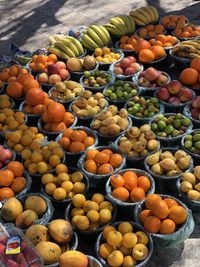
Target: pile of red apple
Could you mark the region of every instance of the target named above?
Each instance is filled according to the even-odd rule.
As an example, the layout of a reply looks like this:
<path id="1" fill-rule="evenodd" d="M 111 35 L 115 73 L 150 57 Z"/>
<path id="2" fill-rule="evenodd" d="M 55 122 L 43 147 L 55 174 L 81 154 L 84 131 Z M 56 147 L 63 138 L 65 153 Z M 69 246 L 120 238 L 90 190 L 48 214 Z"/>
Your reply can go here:
<path id="1" fill-rule="evenodd" d="M 162 101 L 167 102 L 173 104 L 178 104 L 185 103 L 192 100 L 193 99 L 193 95 L 192 90 L 191 90 L 187 88 L 183 88 L 181 83 L 180 82 L 176 80 L 172 80 L 172 81 L 168 83 L 165 87 L 160 88 L 156 93 L 157 98 L 161 100 Z"/>
<path id="2" fill-rule="evenodd" d="M 117 75 L 121 75 L 128 76 L 136 74 L 141 68 L 140 64 L 136 63 L 136 61 L 135 57 L 131 56 L 130 56 L 123 58 L 123 59 L 114 65 L 114 68 L 113 72 Z"/>
<path id="3" fill-rule="evenodd" d="M 200 96 L 196 96 L 193 100 L 191 106 L 192 106 L 191 113 L 192 118 L 197 119 L 195 120 L 200 120 Z"/>
<path id="4" fill-rule="evenodd" d="M 163 72 L 156 69 L 152 67 L 149 67 L 144 71 L 140 73 L 138 80 L 138 85 L 147 88 L 154 88 L 161 87 L 165 85 L 169 82 L 169 79 L 167 75 Z"/>
<path id="5" fill-rule="evenodd" d="M 11 160 L 13 156 L 13 152 L 10 150 L 6 148 L 2 145 L 0 145 L 0 169 L 6 165 L 9 161 L 10 160 Z"/>
<path id="6" fill-rule="evenodd" d="M 41 83 L 47 84 L 51 84 L 53 85 L 57 83 L 65 80 L 69 78 L 70 74 L 68 70 L 66 69 L 66 65 L 65 63 L 61 61 L 58 61 L 54 64 L 49 64 L 47 68 L 47 72 L 48 73 L 44 72 L 38 75 L 38 81 Z"/>

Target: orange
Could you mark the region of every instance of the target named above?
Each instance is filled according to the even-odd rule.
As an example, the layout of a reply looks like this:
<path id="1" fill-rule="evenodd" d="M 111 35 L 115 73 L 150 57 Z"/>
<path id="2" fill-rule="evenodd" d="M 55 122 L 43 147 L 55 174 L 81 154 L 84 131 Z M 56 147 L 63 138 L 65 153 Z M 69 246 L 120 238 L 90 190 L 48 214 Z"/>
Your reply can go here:
<path id="1" fill-rule="evenodd" d="M 67 128 L 69 129 L 65 129 L 63 132 L 63 137 L 66 137 L 70 139 L 73 132 L 73 129 Z"/>
<path id="2" fill-rule="evenodd" d="M 141 211 L 139 215 L 139 220 L 140 220 L 143 225 L 145 220 L 148 216 L 152 215 L 152 214 L 151 210 L 147 209 L 146 209 L 142 211 Z"/>
<path id="3" fill-rule="evenodd" d="M 174 221 L 170 219 L 166 219 L 162 221 L 160 229 L 160 233 L 163 234 L 171 234 L 175 231 L 176 227 L 176 225 Z"/>
<path id="4" fill-rule="evenodd" d="M 85 151 L 85 145 L 81 142 L 77 141 L 73 141 L 75 142 L 72 142 L 69 148 L 69 151 L 74 153 L 83 151 L 84 149 Z"/>
<path id="5" fill-rule="evenodd" d="M 137 53 L 138 53 L 145 49 L 150 49 L 151 46 L 149 42 L 144 39 L 140 38 L 142 39 L 139 39 L 135 48 Z"/>
<path id="6" fill-rule="evenodd" d="M 131 171 L 126 171 L 123 175 L 124 183 L 124 187 L 130 191 L 134 189 L 136 186 L 137 188 L 137 174 L 135 172 Z"/>
<path id="7" fill-rule="evenodd" d="M 53 62 L 54 62 L 54 63 L 58 61 L 58 59 L 56 55 L 54 54 L 50 54 L 48 57 L 48 61 Z"/>
<path id="8" fill-rule="evenodd" d="M 174 199 L 170 198 L 165 198 L 164 200 L 166 203 L 169 209 L 174 206 L 178 206 L 178 204 Z"/>
<path id="9" fill-rule="evenodd" d="M 170 22 L 170 20 L 168 16 L 165 16 L 161 19 L 160 23 L 165 26 Z"/>
<path id="10" fill-rule="evenodd" d="M 96 155 L 99 151 L 95 149 L 90 149 L 92 150 L 88 150 L 86 153 L 86 159 L 93 159 L 93 161 Z"/>
<path id="11" fill-rule="evenodd" d="M 178 28 L 176 28 L 174 32 L 177 37 L 178 35 L 178 37 L 182 34 L 182 30 Z"/>
<path id="12" fill-rule="evenodd" d="M 126 202 L 129 198 L 129 193 L 127 189 L 123 187 L 119 187 L 115 189 L 112 191 L 113 198 L 114 197 L 124 202 Z"/>
<path id="13" fill-rule="evenodd" d="M 13 197 L 15 195 L 12 189 L 8 187 L 3 187 L 5 188 L 0 188 L 0 201 Z"/>
<path id="14" fill-rule="evenodd" d="M 45 95 L 43 90 L 42 89 L 37 87 L 32 87 L 34 88 L 30 88 L 27 92 L 26 95 L 26 99 L 25 99 L 27 104 L 30 105 L 34 106 L 39 104 L 43 104 L 44 98 L 45 100 Z"/>
<path id="15" fill-rule="evenodd" d="M 145 199 L 145 193 L 143 189 L 138 187 L 135 188 L 131 191 L 130 196 L 131 200 L 134 202 L 143 201 L 141 200 Z"/>
<path id="16" fill-rule="evenodd" d="M 199 73 L 200 71 L 200 58 L 197 58 L 193 59 L 190 65 L 190 67 L 198 71 Z"/>
<path id="17" fill-rule="evenodd" d="M 15 65 L 14 65 L 10 67 L 9 70 L 9 75 L 11 76 L 15 76 L 16 77 L 18 75 L 19 71 L 19 66 Z"/>
<path id="18" fill-rule="evenodd" d="M 52 122 L 60 122 L 64 119 L 65 113 L 65 108 L 62 104 L 55 102 L 53 104 L 49 105 L 47 109 L 47 113 L 48 119 Z"/>
<path id="19" fill-rule="evenodd" d="M 152 208 L 155 204 L 156 203 L 161 200 L 163 199 L 157 194 L 150 194 L 146 197 L 145 204 L 146 208 L 148 209 L 152 209 Z"/>
<path id="20" fill-rule="evenodd" d="M 0 186 L 11 186 L 9 185 L 13 182 L 14 178 L 14 175 L 12 171 L 11 170 L 7 170 L 7 169 L 5 170 L 0 170 Z"/>
<path id="21" fill-rule="evenodd" d="M 154 27 L 155 29 L 154 25 L 150 24 L 151 25 L 147 25 L 146 28 L 148 32 L 150 31 L 154 31 Z"/>
<path id="22" fill-rule="evenodd" d="M 152 208 L 151 208 L 153 215 L 157 216 L 160 219 L 165 219 L 168 215 L 169 213 L 169 209 L 165 201 L 161 200 L 159 201 L 158 201 L 152 205 Z"/>
<path id="23" fill-rule="evenodd" d="M 63 147 L 64 150 L 68 150 L 70 145 L 70 139 L 67 137 L 63 137 L 59 140 L 59 144 Z"/>
<path id="24" fill-rule="evenodd" d="M 124 44 L 123 47 L 123 49 L 128 50 L 134 50 L 136 48 L 131 44 Z"/>
<path id="25" fill-rule="evenodd" d="M 174 15 L 172 15 L 171 17 L 170 15 L 170 20 L 176 22 L 178 20 L 178 16 Z"/>
<path id="26" fill-rule="evenodd" d="M 161 41 L 163 43 L 167 42 L 167 36 L 163 35 L 164 34 L 160 34 L 157 36 L 157 40 Z"/>
<path id="27" fill-rule="evenodd" d="M 68 112 L 65 112 L 63 122 L 67 125 L 65 126 L 69 127 L 73 124 L 75 119 L 74 115 L 70 112 L 66 111 Z"/>
<path id="28" fill-rule="evenodd" d="M 152 46 L 151 51 L 154 53 L 155 59 L 159 59 L 165 56 L 166 55 L 165 51 L 163 47 L 158 45 L 154 45 L 156 46 Z"/>
<path id="29" fill-rule="evenodd" d="M 56 123 L 52 123 L 51 126 L 51 130 L 54 132 L 58 132 L 62 131 L 67 128 L 65 124 L 63 123 L 65 122 L 54 122 Z"/>
<path id="30" fill-rule="evenodd" d="M 120 38 L 120 43 L 127 43 L 129 39 L 129 36 L 125 36 L 127 35 L 123 36 Z"/>
<path id="31" fill-rule="evenodd" d="M 38 55 L 36 59 L 36 63 L 40 63 L 45 64 L 47 62 L 48 58 L 46 55 Z"/>
<path id="32" fill-rule="evenodd" d="M 142 62 L 147 63 L 147 62 L 151 62 L 155 60 L 155 56 L 153 52 L 149 49 L 144 49 L 140 51 L 138 56 L 141 63 Z"/>
<path id="33" fill-rule="evenodd" d="M 149 177 L 143 176 L 139 176 L 137 180 L 138 187 L 142 188 L 144 191 L 144 192 L 148 192 L 151 186 L 151 184 L 148 178 Z"/>
<path id="34" fill-rule="evenodd" d="M 180 36 L 184 38 L 186 38 L 190 37 L 191 33 L 190 35 L 190 32 L 186 31 L 184 32 L 182 32 Z"/>
<path id="35" fill-rule="evenodd" d="M 23 164 L 17 161 L 13 161 L 9 163 L 8 162 L 7 169 L 11 171 L 12 171 L 15 177 L 23 176 L 22 175 L 24 171 L 24 167 Z"/>
<path id="36" fill-rule="evenodd" d="M 122 187 L 124 186 L 124 181 L 123 177 L 119 174 L 114 174 L 116 175 L 111 176 L 110 181 L 111 185 L 115 188 Z"/>
<path id="37" fill-rule="evenodd" d="M 187 68 L 185 69 L 181 72 L 180 77 L 179 76 L 181 82 L 186 85 L 192 85 L 196 83 L 198 79 L 198 71 L 196 69 L 192 68 Z"/>
<path id="38" fill-rule="evenodd" d="M 11 188 L 15 193 L 16 194 L 20 192 L 25 188 L 26 184 L 26 179 L 23 177 L 18 177 L 16 178 L 15 178 L 11 185 Z"/>
<path id="39" fill-rule="evenodd" d="M 174 206 L 170 208 L 169 211 L 169 218 L 173 220 L 176 224 L 181 224 L 185 222 L 187 218 L 187 213 L 186 209 L 180 206 Z"/>
<path id="40" fill-rule="evenodd" d="M 155 234 L 159 232 L 161 226 L 161 222 L 160 219 L 154 216 L 149 216 L 145 219 L 144 223 L 144 227 L 147 231 L 151 233 L 155 233 Z"/>
<path id="41" fill-rule="evenodd" d="M 95 141 L 93 137 L 89 136 L 87 136 L 84 140 L 84 144 L 86 148 L 87 148 L 93 145 Z"/>
<path id="42" fill-rule="evenodd" d="M 114 172 L 113 166 L 112 165 L 108 163 L 103 163 L 105 164 L 100 165 L 98 169 L 98 174 L 109 174 Z"/>
<path id="43" fill-rule="evenodd" d="M 10 76 L 7 81 L 9 83 L 16 81 L 16 77 L 14 76 Z"/>
<path id="44" fill-rule="evenodd" d="M 97 166 L 96 162 L 92 159 L 87 159 L 84 163 L 84 168 L 89 172 L 96 174 L 97 172 Z"/>
<path id="45" fill-rule="evenodd" d="M 107 154 L 103 152 L 99 152 L 95 155 L 95 159 L 96 163 L 102 164 L 107 163 L 110 161 L 110 156 Z"/>
<path id="46" fill-rule="evenodd" d="M 116 153 L 112 154 L 112 155 L 110 159 L 110 164 L 115 168 L 119 167 L 122 163 L 123 159 L 121 155 L 117 153 Z"/>
<path id="47" fill-rule="evenodd" d="M 34 79 L 34 78 L 31 74 L 27 73 L 22 73 L 18 75 L 16 81 L 17 82 L 18 82 L 23 85 L 26 80 L 32 78 L 30 79 Z"/>
<path id="48" fill-rule="evenodd" d="M 148 31 L 148 36 L 151 38 L 155 38 L 156 37 L 156 33 L 152 31 L 150 31 L 149 33 Z"/>
<path id="49" fill-rule="evenodd" d="M 109 155 L 111 157 L 113 153 L 112 150 L 108 149 L 104 149 L 100 151 Z"/>
<path id="50" fill-rule="evenodd" d="M 17 98 L 21 97 L 23 94 L 22 85 L 20 83 L 16 82 L 11 82 L 8 86 L 6 90 L 6 92 L 10 97 Z"/>
<path id="51" fill-rule="evenodd" d="M 78 141 L 83 142 L 86 137 L 87 137 L 87 133 L 85 131 L 81 130 L 73 130 L 73 132 L 71 136 L 71 140 L 74 141 Z"/>
<path id="52" fill-rule="evenodd" d="M 147 35 L 147 29 L 143 28 L 144 29 L 139 30 L 139 36 L 144 37 Z"/>
<path id="53" fill-rule="evenodd" d="M 31 79 L 27 79 L 23 84 L 23 91 L 25 94 L 32 88 L 39 88 L 40 86 L 40 84 L 35 79 L 29 78 Z"/>
<path id="54" fill-rule="evenodd" d="M 164 30 L 164 29 L 163 25 L 159 25 L 161 24 L 157 25 L 156 24 L 154 31 L 156 34 L 162 33 Z"/>
<path id="55" fill-rule="evenodd" d="M 0 80 L 3 81 L 7 81 L 9 77 L 9 73 L 7 72 L 0 72 Z"/>
<path id="56" fill-rule="evenodd" d="M 49 98 L 45 97 L 44 102 L 43 104 L 47 107 L 55 102 L 54 100 Z"/>
<path id="57" fill-rule="evenodd" d="M 45 105 L 41 104 L 37 104 L 39 105 L 35 105 L 32 110 L 32 113 L 35 114 L 43 114 L 46 110 L 46 109 Z"/>

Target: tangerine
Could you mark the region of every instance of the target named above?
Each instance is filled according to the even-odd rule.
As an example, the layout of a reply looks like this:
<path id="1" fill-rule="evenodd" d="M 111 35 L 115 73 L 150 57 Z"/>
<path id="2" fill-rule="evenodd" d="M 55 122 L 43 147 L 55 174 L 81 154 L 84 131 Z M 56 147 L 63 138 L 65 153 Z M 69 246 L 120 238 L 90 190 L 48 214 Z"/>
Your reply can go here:
<path id="1" fill-rule="evenodd" d="M 155 204 L 156 203 L 162 200 L 162 198 L 157 194 L 150 194 L 146 197 L 145 204 L 146 208 L 148 209 L 152 209 L 152 208 Z"/>
<path id="2" fill-rule="evenodd" d="M 111 185 L 115 188 L 122 187 L 124 186 L 124 181 L 123 177 L 119 174 L 114 174 L 116 175 L 111 176 L 110 181 Z"/>
<path id="3" fill-rule="evenodd" d="M 124 183 L 124 187 L 130 191 L 134 190 L 133 189 L 137 187 L 137 174 L 135 172 L 131 171 L 126 171 L 123 175 Z"/>
<path id="4" fill-rule="evenodd" d="M 170 198 L 165 198 L 164 200 L 166 203 L 169 209 L 174 206 L 178 206 L 178 204 L 174 199 Z"/>
<path id="5" fill-rule="evenodd" d="M 84 141 L 84 144 L 86 148 L 87 148 L 93 145 L 95 141 L 93 137 L 89 136 L 87 136 Z"/>
<path id="6" fill-rule="evenodd" d="M 18 82 L 14 82 L 16 81 L 12 82 L 8 85 L 8 86 L 6 90 L 6 92 L 10 97 L 17 98 L 21 97 L 23 94 L 22 85 Z"/>
<path id="7" fill-rule="evenodd" d="M 148 49 L 152 48 L 151 47 L 150 43 L 144 39 L 142 38 L 140 39 L 139 39 L 135 48 L 136 52 L 139 53 L 143 50 Z"/>
<path id="8" fill-rule="evenodd" d="M 169 209 L 165 201 L 161 200 L 159 201 L 158 201 L 152 205 L 152 208 L 151 208 L 153 215 L 157 216 L 160 219 L 165 219 L 168 215 L 169 213 Z"/>
<path id="9" fill-rule="evenodd" d="M 87 159 L 84 163 L 84 168 L 89 172 L 96 174 L 97 172 L 97 166 L 96 162 L 92 159 Z"/>
<path id="10" fill-rule="evenodd" d="M 7 169 L 5 170 L 0 170 L 0 186 L 6 186 L 4 187 L 9 186 L 11 186 L 9 185 L 13 182 L 14 178 L 14 175 L 12 171 Z"/>
<path id="11" fill-rule="evenodd" d="M 15 195 L 12 189 L 8 187 L 2 187 L 4 188 L 0 188 L 0 201 L 2 201 L 9 198 L 13 197 Z"/>
<path id="12" fill-rule="evenodd" d="M 100 152 L 96 153 L 95 158 L 96 163 L 102 164 L 107 163 L 110 161 L 110 156 L 106 153 L 98 151 Z"/>
<path id="13" fill-rule="evenodd" d="M 26 179 L 23 177 L 18 177 L 16 178 L 15 178 L 11 185 L 11 188 L 15 193 L 16 194 L 20 192 L 25 188 L 26 184 Z"/>
<path id="14" fill-rule="evenodd" d="M 117 153 L 113 153 L 115 154 L 112 154 L 110 160 L 110 164 L 115 168 L 119 167 L 122 163 L 123 161 L 123 159 L 121 155 Z"/>
<path id="15" fill-rule="evenodd" d="M 23 90 L 24 94 L 28 94 L 26 93 L 32 88 L 39 88 L 40 86 L 40 85 L 37 80 L 30 78 L 31 79 L 27 79 L 23 84 Z"/>
<path id="16" fill-rule="evenodd" d="M 85 150 L 85 146 L 82 142 L 78 141 L 73 141 L 75 142 L 72 142 L 69 148 L 69 151 L 75 153 L 80 152 L 84 150 Z"/>
<path id="17" fill-rule="evenodd" d="M 142 224 L 144 224 L 145 219 L 149 216 L 153 214 L 152 213 L 151 210 L 147 209 L 146 209 L 142 211 L 141 211 L 139 215 L 139 219 Z"/>
<path id="18" fill-rule="evenodd" d="M 181 206 L 174 206 L 170 208 L 169 211 L 169 218 L 173 220 L 176 224 L 181 224 L 185 222 L 187 218 L 187 213 L 186 209 Z"/>
<path id="19" fill-rule="evenodd" d="M 139 187 L 143 189 L 145 193 L 148 192 L 151 186 L 151 184 L 149 178 L 145 176 L 139 176 L 137 180 L 138 187 Z"/>
<path id="20" fill-rule="evenodd" d="M 122 187 L 117 187 L 119 188 L 115 188 L 112 192 L 112 196 L 124 202 L 128 201 L 129 197 L 129 192 L 126 188 Z"/>
<path id="21" fill-rule="evenodd" d="M 198 71 L 196 69 L 189 67 L 191 68 L 187 68 L 182 71 L 180 75 L 180 80 L 183 84 L 188 85 L 192 85 L 196 83 L 198 79 Z"/>
<path id="22" fill-rule="evenodd" d="M 155 56 L 153 52 L 149 49 L 144 49 L 140 51 L 138 56 L 140 61 L 143 62 L 151 62 L 155 60 Z"/>
<path id="23" fill-rule="evenodd" d="M 59 122 L 63 121 L 63 120 L 65 116 L 65 108 L 62 104 L 55 102 L 54 103 L 48 106 L 47 109 L 47 114 L 49 121 L 54 122 Z"/>
<path id="24" fill-rule="evenodd" d="M 131 200 L 134 202 L 143 201 L 141 200 L 145 199 L 145 193 L 143 189 L 138 187 L 135 188 L 131 191 L 130 196 Z"/>
<path id="25" fill-rule="evenodd" d="M 170 219 L 166 219 L 162 221 L 160 229 L 160 233 L 163 234 L 171 234 L 175 231 L 176 227 L 176 225 L 174 221 Z"/>
<path id="26" fill-rule="evenodd" d="M 165 50 L 162 46 L 158 45 L 154 45 L 153 47 L 152 45 L 151 51 L 154 53 L 155 59 L 159 59 L 165 56 L 166 55 Z"/>
<path id="27" fill-rule="evenodd" d="M 15 177 L 19 177 L 22 176 L 23 172 L 24 172 L 24 168 L 23 164 L 17 161 L 13 161 L 9 163 L 8 162 L 7 169 L 11 171 L 12 171 Z"/>
<path id="28" fill-rule="evenodd" d="M 200 71 L 200 58 L 197 58 L 193 59 L 190 65 L 190 67 L 198 71 L 199 73 Z"/>
<path id="29" fill-rule="evenodd" d="M 108 163 L 103 163 L 105 164 L 100 165 L 98 169 L 98 174 L 109 174 L 114 172 L 113 166 L 112 165 Z"/>
<path id="30" fill-rule="evenodd" d="M 144 227 L 148 232 L 153 233 L 155 234 L 159 232 L 161 226 L 161 222 L 160 219 L 154 216 L 149 216 L 145 219 L 144 223 Z"/>

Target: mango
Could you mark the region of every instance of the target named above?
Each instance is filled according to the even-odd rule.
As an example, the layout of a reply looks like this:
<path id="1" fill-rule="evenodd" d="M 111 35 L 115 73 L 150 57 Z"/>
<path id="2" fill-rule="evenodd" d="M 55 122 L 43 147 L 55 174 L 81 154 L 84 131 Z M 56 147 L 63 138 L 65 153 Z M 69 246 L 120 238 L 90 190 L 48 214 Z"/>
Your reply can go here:
<path id="1" fill-rule="evenodd" d="M 48 229 L 51 236 L 55 241 L 59 243 L 63 243 L 70 242 L 71 239 L 73 235 L 73 230 L 71 224 L 69 222 L 62 219 L 57 219 L 52 221 L 51 221 L 48 226 Z"/>
<path id="2" fill-rule="evenodd" d="M 61 250 L 59 246 L 55 243 L 47 241 L 41 241 L 40 243 L 36 245 L 36 250 L 39 252 L 43 259 L 45 264 L 52 264 L 58 262 L 59 257 L 61 254 Z"/>
<path id="3" fill-rule="evenodd" d="M 48 228 L 42 225 L 37 224 L 30 226 L 26 231 L 25 236 L 26 234 L 26 236 L 35 246 L 42 241 L 48 241 L 49 237 L 48 232 Z"/>
<path id="4" fill-rule="evenodd" d="M 59 257 L 59 267 L 88 267 L 88 259 L 86 255 L 81 252 L 77 251 L 68 251 L 64 253 Z"/>
<path id="5" fill-rule="evenodd" d="M 36 214 L 40 217 L 44 214 L 47 209 L 47 205 L 45 200 L 41 197 L 37 196 L 29 196 L 25 201 L 24 206 L 25 210 L 31 210 L 35 211 Z"/>
<path id="6" fill-rule="evenodd" d="M 18 215 L 19 216 L 23 211 L 23 208 L 21 202 L 17 199 L 14 197 L 9 199 L 3 205 L 3 206 L 1 210 L 1 216 L 5 221 L 10 222 L 12 221 L 13 223 L 16 219 Z"/>
<path id="7" fill-rule="evenodd" d="M 25 211 L 18 215 L 15 222 L 15 225 L 20 228 L 27 228 L 33 224 L 38 218 L 37 214 L 32 210 L 25 210 Z"/>

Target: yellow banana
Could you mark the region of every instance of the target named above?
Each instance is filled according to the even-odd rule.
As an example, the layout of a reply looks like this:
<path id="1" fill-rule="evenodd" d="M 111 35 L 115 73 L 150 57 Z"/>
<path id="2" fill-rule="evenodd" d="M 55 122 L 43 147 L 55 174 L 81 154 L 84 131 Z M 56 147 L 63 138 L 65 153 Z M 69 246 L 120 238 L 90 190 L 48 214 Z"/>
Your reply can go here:
<path id="1" fill-rule="evenodd" d="M 137 11 L 136 11 L 133 16 L 134 20 L 136 18 L 137 20 L 138 18 L 138 20 L 143 22 L 143 26 L 144 25 L 148 24 L 148 20 L 147 19 L 144 15 Z"/>
<path id="2" fill-rule="evenodd" d="M 178 46 L 180 52 L 181 51 L 182 51 L 190 53 L 196 53 L 197 51 L 197 50 L 194 46 L 181 44 Z"/>
<path id="3" fill-rule="evenodd" d="M 59 40 L 65 44 L 63 45 L 67 45 L 65 46 L 69 47 L 70 50 L 74 53 L 76 57 L 80 55 L 79 52 L 79 51 L 75 45 L 73 44 L 71 40 L 63 38 L 64 39 Z"/>
<path id="4" fill-rule="evenodd" d="M 189 41 L 185 41 L 181 42 L 181 44 L 186 45 L 190 45 L 194 47 L 199 50 L 200 50 L 200 43 L 197 42 L 192 40 L 187 40 Z"/>
<path id="5" fill-rule="evenodd" d="M 134 20 L 137 25 L 142 26 L 146 25 L 146 23 L 142 20 L 140 20 L 142 19 L 135 16 L 135 12 L 131 11 L 129 14 Z"/>
<path id="6" fill-rule="evenodd" d="M 53 46 L 49 46 L 51 47 L 47 47 L 49 48 L 47 49 L 49 53 L 54 54 L 60 58 L 66 60 L 70 58 L 69 56 L 64 53 L 64 52 L 57 48 Z"/>
<path id="7" fill-rule="evenodd" d="M 70 48 L 66 46 L 63 42 L 59 41 L 57 41 L 54 46 L 56 48 L 60 49 L 62 51 L 71 58 L 72 57 L 76 57 L 76 56 Z"/>
<path id="8" fill-rule="evenodd" d="M 111 41 L 111 38 L 108 30 L 103 26 L 99 26 L 99 27 L 102 31 L 106 37 L 107 39 L 107 40 L 108 45 Z"/>
<path id="9" fill-rule="evenodd" d="M 131 23 L 128 18 L 128 16 L 124 15 L 120 15 L 119 17 L 123 20 L 126 25 L 128 32 L 132 32 L 132 27 Z"/>
<path id="10" fill-rule="evenodd" d="M 146 16 L 147 24 L 151 23 L 151 17 L 147 11 L 146 13 L 146 11 L 143 7 L 137 10 L 137 12 L 138 12 L 144 16 L 145 18 Z"/>
<path id="11" fill-rule="evenodd" d="M 159 15 L 157 9 L 153 6 L 147 6 L 150 8 L 154 15 L 155 20 L 154 21 L 154 22 L 158 21 L 159 17 Z"/>
<path id="12" fill-rule="evenodd" d="M 90 25 L 90 28 L 99 36 L 102 41 L 104 46 L 108 44 L 110 41 L 99 26 L 95 25 Z"/>
<path id="13" fill-rule="evenodd" d="M 87 33 L 84 33 L 82 38 L 82 42 L 85 47 L 90 49 L 92 50 L 99 47 L 90 37 Z"/>
<path id="14" fill-rule="evenodd" d="M 78 50 L 79 51 L 79 55 L 81 55 L 85 52 L 84 51 L 83 47 L 79 40 L 74 37 L 70 36 L 68 36 L 65 38 L 71 40 Z"/>
<path id="15" fill-rule="evenodd" d="M 103 47 L 104 45 L 103 41 L 101 39 L 97 33 L 92 29 L 89 27 L 87 30 L 87 34 L 89 35 L 92 40 L 94 40 L 94 41 L 99 47 Z"/>
<path id="16" fill-rule="evenodd" d="M 119 36 L 123 36 L 124 34 L 125 33 L 121 32 L 121 30 L 112 24 L 108 23 L 109 24 L 105 24 L 104 27 L 113 35 Z"/>
<path id="17" fill-rule="evenodd" d="M 150 18 L 151 18 L 150 23 L 153 23 L 155 21 L 155 17 L 153 11 L 152 12 L 151 8 L 148 7 L 150 6 L 146 6 L 142 8 L 146 11 L 145 12 L 149 14 Z"/>
<path id="18" fill-rule="evenodd" d="M 124 36 L 127 32 L 127 28 L 126 25 L 123 20 L 119 20 L 116 16 L 115 18 L 111 18 L 110 21 L 111 25 L 112 24 L 121 31 Z"/>

